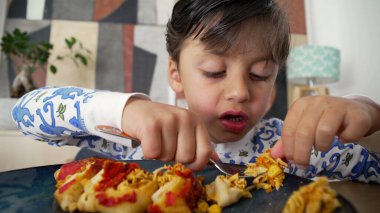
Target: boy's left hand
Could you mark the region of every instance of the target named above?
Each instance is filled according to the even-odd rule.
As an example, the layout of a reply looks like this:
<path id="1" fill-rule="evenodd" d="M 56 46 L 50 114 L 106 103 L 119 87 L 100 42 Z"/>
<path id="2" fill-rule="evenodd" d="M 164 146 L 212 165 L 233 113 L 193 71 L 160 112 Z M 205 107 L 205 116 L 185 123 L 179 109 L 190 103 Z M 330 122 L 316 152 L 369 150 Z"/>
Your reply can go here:
<path id="1" fill-rule="evenodd" d="M 357 141 L 366 136 L 380 130 L 380 106 L 368 98 L 359 96 L 353 96 L 353 98 L 346 98 L 327 96 L 309 96 L 298 99 L 290 108 L 285 119 L 281 138 L 272 149 L 271 153 L 273 157 L 285 157 L 291 162 L 303 166 L 308 166 L 313 145 L 318 151 L 329 151 L 335 136 L 338 136 L 341 142 L 346 143 Z"/>

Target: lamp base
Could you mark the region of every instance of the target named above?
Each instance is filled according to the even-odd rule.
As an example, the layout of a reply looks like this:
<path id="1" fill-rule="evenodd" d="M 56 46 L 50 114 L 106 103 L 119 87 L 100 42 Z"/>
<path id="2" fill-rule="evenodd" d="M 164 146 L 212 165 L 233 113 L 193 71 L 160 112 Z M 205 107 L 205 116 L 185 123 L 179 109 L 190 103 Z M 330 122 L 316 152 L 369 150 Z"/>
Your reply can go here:
<path id="1" fill-rule="evenodd" d="M 329 95 L 329 90 L 327 87 L 321 86 L 312 86 L 314 87 L 307 86 L 301 85 L 303 86 L 298 85 L 294 85 L 293 88 L 292 101 L 291 101 L 292 103 L 298 99 L 299 98 L 307 96 L 320 95 Z"/>

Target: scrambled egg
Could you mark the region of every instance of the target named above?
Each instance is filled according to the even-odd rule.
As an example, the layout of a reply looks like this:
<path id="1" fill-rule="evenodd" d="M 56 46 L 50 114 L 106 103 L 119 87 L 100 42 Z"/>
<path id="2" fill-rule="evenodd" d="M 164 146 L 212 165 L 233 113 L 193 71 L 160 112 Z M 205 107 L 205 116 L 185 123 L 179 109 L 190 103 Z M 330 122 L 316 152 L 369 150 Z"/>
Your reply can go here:
<path id="1" fill-rule="evenodd" d="M 270 149 L 268 149 L 257 158 L 256 163 L 252 163 L 248 164 L 246 169 L 245 174 L 254 177 L 253 183 L 253 187 L 266 190 L 267 192 L 271 192 L 275 187 L 277 191 L 282 185 L 283 181 L 285 177 L 284 168 L 289 166 L 280 159 L 273 159 L 270 154 Z"/>

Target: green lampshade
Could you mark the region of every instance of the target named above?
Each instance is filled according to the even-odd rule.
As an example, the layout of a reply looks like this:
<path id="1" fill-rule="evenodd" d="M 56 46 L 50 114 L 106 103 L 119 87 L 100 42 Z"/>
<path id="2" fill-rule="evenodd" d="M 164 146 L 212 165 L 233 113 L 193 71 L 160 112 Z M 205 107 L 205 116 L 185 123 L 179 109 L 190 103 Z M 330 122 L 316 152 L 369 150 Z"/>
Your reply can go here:
<path id="1" fill-rule="evenodd" d="M 311 80 L 316 84 L 323 84 L 335 82 L 339 80 L 340 66 L 340 51 L 336 48 L 325 46 L 309 45 L 297 47 L 292 49 L 289 55 L 287 63 L 287 76 L 289 81 L 293 83 L 300 84 L 307 84 Z"/>

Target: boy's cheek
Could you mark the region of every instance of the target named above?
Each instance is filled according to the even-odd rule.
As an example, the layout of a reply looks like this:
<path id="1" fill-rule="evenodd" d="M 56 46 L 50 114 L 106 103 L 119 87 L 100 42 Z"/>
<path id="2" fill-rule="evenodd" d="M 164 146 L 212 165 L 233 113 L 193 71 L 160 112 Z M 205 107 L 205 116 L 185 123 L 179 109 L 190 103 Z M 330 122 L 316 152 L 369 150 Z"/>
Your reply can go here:
<path id="1" fill-rule="evenodd" d="M 204 104 L 198 104 L 200 105 L 196 105 L 190 106 L 189 104 L 189 109 L 196 113 L 198 116 L 207 117 L 213 114 L 217 114 L 216 113 L 215 107 L 210 107 L 210 105 Z"/>
<path id="2" fill-rule="evenodd" d="M 209 113 L 213 111 L 215 112 L 216 107 L 217 103 L 215 100 L 216 95 L 211 92 L 210 93 L 210 89 L 205 89 L 198 87 L 197 89 L 197 85 L 194 85 L 195 89 L 194 87 L 191 92 L 186 93 L 186 98 L 189 108 L 190 109 L 197 112 L 202 113 Z M 215 110 L 210 110 L 213 109 Z"/>
<path id="3" fill-rule="evenodd" d="M 205 122 L 206 122 L 216 116 L 217 116 L 218 112 L 217 114 L 216 106 L 209 102 L 206 101 L 204 102 L 188 103 L 189 109 L 195 113 Z"/>

